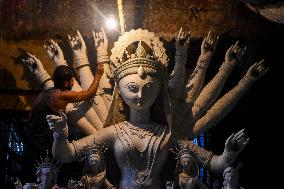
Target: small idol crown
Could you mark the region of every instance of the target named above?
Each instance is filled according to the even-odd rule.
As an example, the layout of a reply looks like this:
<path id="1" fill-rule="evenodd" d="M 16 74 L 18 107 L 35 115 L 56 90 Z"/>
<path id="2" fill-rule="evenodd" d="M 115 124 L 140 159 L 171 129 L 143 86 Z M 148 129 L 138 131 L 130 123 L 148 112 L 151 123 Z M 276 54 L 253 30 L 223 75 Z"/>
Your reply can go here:
<path id="1" fill-rule="evenodd" d="M 91 147 L 92 146 L 87 147 L 87 148 L 83 154 L 83 158 L 88 158 L 90 155 L 95 154 L 101 157 L 102 158 L 104 154 L 107 150 L 108 148 L 105 147 L 103 143 L 98 143 Z"/>
<path id="2" fill-rule="evenodd" d="M 43 159 L 41 156 L 41 162 L 36 161 L 35 168 L 36 166 L 36 173 L 40 172 L 43 168 L 49 168 L 53 170 L 54 171 L 58 172 L 60 167 L 59 163 L 58 162 L 56 163 L 52 162 L 54 161 L 50 159 L 48 154 L 48 150 L 47 149 L 46 157 Z"/>
<path id="3" fill-rule="evenodd" d="M 178 144 L 174 149 L 171 149 L 171 153 L 172 152 L 176 155 L 176 159 L 180 159 L 182 156 L 186 154 L 192 156 L 192 154 L 189 149 L 188 146 L 188 142 L 190 141 L 186 140 L 180 140 L 179 139 Z"/>

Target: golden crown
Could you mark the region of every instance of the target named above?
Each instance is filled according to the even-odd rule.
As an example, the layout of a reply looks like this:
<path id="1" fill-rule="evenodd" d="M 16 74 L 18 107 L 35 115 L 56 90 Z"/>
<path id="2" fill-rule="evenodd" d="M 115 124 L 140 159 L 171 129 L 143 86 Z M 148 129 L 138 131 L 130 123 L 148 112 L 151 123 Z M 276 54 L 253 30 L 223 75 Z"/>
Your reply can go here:
<path id="1" fill-rule="evenodd" d="M 139 29 L 137 30 L 132 30 L 129 32 L 124 33 L 124 35 L 120 37 L 117 42 L 115 42 L 111 57 L 110 56 L 112 71 L 113 69 L 112 75 L 115 80 L 118 80 L 123 77 L 138 72 L 138 68 L 141 67 L 143 68 L 144 72 L 152 73 L 154 72 L 161 75 L 165 74 L 168 62 L 168 57 L 167 59 L 166 51 L 161 41 L 153 33 L 146 30 Z M 134 53 L 132 53 L 135 48 Z"/>

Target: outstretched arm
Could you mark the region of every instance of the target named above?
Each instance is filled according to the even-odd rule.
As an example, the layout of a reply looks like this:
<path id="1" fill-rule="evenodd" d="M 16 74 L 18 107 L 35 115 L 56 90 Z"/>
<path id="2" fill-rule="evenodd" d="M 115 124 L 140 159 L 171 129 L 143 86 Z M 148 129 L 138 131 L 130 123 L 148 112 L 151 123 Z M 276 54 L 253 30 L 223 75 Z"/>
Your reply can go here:
<path id="1" fill-rule="evenodd" d="M 52 151 L 54 158 L 62 162 L 70 162 L 75 160 L 80 159 L 84 156 L 85 150 L 87 150 L 92 147 L 95 143 L 104 143 L 107 147 L 111 147 L 113 142 L 112 138 L 113 136 L 111 132 L 111 128 L 106 128 L 101 130 L 102 132 L 98 131 L 86 137 L 76 141 L 73 141 L 71 144 L 68 140 L 68 133 L 67 118 L 65 114 L 61 112 L 60 111 L 60 116 L 51 115 L 47 115 L 46 118 L 50 128 L 53 132 L 53 135 L 54 139 L 53 144 Z"/>
<path id="2" fill-rule="evenodd" d="M 187 59 L 187 55 L 189 42 L 189 38 L 190 32 L 187 33 L 183 31 L 182 26 L 179 31 L 178 37 L 177 37 L 175 45 L 176 47 L 175 64 L 173 74 L 174 74 L 172 79 L 169 82 L 169 88 L 171 91 L 172 96 L 176 99 L 180 99 L 181 98 L 183 94 L 185 70 L 185 66 Z"/>
<path id="3" fill-rule="evenodd" d="M 195 101 L 201 90 L 203 85 L 205 74 L 212 56 L 216 48 L 216 46 L 218 42 L 219 36 L 216 38 L 213 37 L 211 31 L 209 31 L 208 35 L 204 39 L 201 46 L 201 55 L 200 55 L 195 69 L 192 73 L 187 83 L 186 88 L 186 101 L 190 103 L 191 105 Z"/>
<path id="4" fill-rule="evenodd" d="M 239 82 L 237 86 L 236 86 L 221 98 L 208 110 L 206 114 L 195 123 L 193 127 L 193 132 L 195 136 L 196 136 L 214 126 L 223 118 L 230 112 L 247 90 L 249 90 L 253 83 L 265 74 L 268 70 L 268 68 L 265 68 L 264 63 L 263 65 L 264 60 L 261 61 L 256 63 L 250 67 L 246 74 Z"/>
<path id="5" fill-rule="evenodd" d="M 238 42 L 237 42 L 229 48 L 226 53 L 224 62 L 219 69 L 218 73 L 215 76 L 202 90 L 198 97 L 194 103 L 194 105 L 192 109 L 193 114 L 193 118 L 196 120 L 201 117 L 210 106 L 215 102 L 223 88 L 224 85 L 228 77 L 231 73 L 236 64 L 237 64 L 243 55 L 246 49 L 247 48 L 241 48 L 238 46 Z"/>
<path id="6" fill-rule="evenodd" d="M 76 68 L 79 72 L 80 79 L 82 90 L 87 90 L 91 85 L 95 78 L 98 82 L 96 85 L 99 85 L 100 82 L 99 81 L 102 75 L 102 74 L 98 73 L 98 68 L 96 71 L 95 77 L 94 77 L 90 68 L 90 65 L 88 60 L 87 53 L 86 45 L 82 36 L 79 31 L 77 31 L 77 35 L 73 37 L 68 36 L 70 44 L 76 59 Z M 103 123 L 106 118 L 107 112 L 107 108 L 105 103 L 102 97 L 99 95 L 101 92 L 99 88 L 97 88 L 97 91 L 95 97 L 89 100 L 89 101 L 93 106 L 100 119 Z"/>
<path id="7" fill-rule="evenodd" d="M 74 103 L 68 103 L 65 110 L 72 122 L 73 123 L 82 131 L 86 134 L 88 135 L 94 132 L 96 127 L 99 130 L 102 126 L 103 125 L 100 119 L 97 114 L 94 110 L 89 102 L 90 101 L 83 101 L 78 105 Z M 64 58 L 63 52 L 60 47 L 56 42 L 51 39 L 51 41 L 48 46 L 44 46 L 47 51 L 47 52 L 55 66 L 67 65 L 67 63 L 65 59 Z M 75 79 L 72 89 L 72 91 L 78 92 L 82 91 L 82 87 L 78 84 L 76 80 Z"/>
<path id="8" fill-rule="evenodd" d="M 179 150 L 188 150 L 193 154 L 195 159 L 199 166 L 201 166 L 207 168 L 216 173 L 222 173 L 224 169 L 233 163 L 236 159 L 238 155 L 245 147 L 249 142 L 249 140 L 244 132 L 246 130 L 242 129 L 238 133 L 234 134 L 234 133 L 226 140 L 224 152 L 220 155 L 215 155 L 211 152 L 195 144 L 191 141 L 187 140 L 182 140 L 178 141 L 178 142 L 180 146 Z"/>
<path id="9" fill-rule="evenodd" d="M 88 90 L 80 91 L 74 92 L 76 91 L 61 91 L 60 93 L 56 93 L 56 98 L 60 100 L 61 101 L 65 101 L 65 103 L 72 103 L 84 101 L 90 98 L 94 95 L 95 95 L 99 86 L 100 75 L 101 76 L 103 72 L 103 65 L 101 64 L 99 64 L 97 68 L 97 73 L 92 83 L 89 87 Z"/>
<path id="10" fill-rule="evenodd" d="M 245 147 L 249 142 L 249 138 L 247 138 L 245 132 L 244 134 L 245 129 L 243 129 L 238 132 L 239 133 L 234 134 L 234 133 L 227 139 L 225 143 L 225 147 L 224 152 L 220 155 L 219 156 L 213 155 L 211 160 L 210 163 L 210 170 L 216 173 L 222 174 L 225 168 L 232 165 L 235 161 L 238 155 Z"/>

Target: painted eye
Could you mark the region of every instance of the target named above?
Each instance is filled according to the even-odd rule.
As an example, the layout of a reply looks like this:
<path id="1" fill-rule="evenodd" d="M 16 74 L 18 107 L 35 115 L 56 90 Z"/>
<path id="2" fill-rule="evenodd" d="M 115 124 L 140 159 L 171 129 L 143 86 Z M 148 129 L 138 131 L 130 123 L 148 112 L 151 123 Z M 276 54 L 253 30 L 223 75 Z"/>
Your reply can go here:
<path id="1" fill-rule="evenodd" d="M 128 85 L 127 87 L 129 91 L 134 92 L 132 93 L 137 93 L 139 90 L 139 88 L 135 85 Z"/>

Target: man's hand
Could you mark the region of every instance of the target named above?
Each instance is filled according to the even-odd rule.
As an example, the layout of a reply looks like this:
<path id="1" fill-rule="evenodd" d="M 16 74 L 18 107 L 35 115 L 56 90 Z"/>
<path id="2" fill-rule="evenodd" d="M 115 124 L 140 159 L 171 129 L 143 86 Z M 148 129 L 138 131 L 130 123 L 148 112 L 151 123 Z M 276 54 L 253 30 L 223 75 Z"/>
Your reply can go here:
<path id="1" fill-rule="evenodd" d="M 96 75 L 102 76 L 104 72 L 104 67 L 102 63 L 99 63 L 96 68 Z"/>

